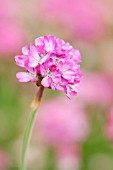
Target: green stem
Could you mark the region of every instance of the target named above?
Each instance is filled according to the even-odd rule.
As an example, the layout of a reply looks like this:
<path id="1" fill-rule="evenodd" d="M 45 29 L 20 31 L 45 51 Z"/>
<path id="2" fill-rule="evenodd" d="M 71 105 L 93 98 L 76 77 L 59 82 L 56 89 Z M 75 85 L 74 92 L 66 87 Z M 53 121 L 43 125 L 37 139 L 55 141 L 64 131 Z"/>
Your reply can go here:
<path id="1" fill-rule="evenodd" d="M 24 138 L 23 141 L 22 153 L 20 162 L 20 166 L 19 170 L 25 170 L 26 168 L 25 163 L 26 155 L 28 147 L 29 141 L 30 141 L 30 137 L 34 121 L 37 109 L 38 109 L 40 103 L 44 88 L 42 86 L 40 87 L 39 88 L 39 89 L 31 105 L 33 111 L 31 112 L 27 125 L 25 132 Z"/>
<path id="2" fill-rule="evenodd" d="M 32 111 L 29 118 L 26 129 L 23 142 L 22 154 L 20 162 L 20 170 L 25 170 L 25 159 L 28 146 L 30 136 L 30 132 L 32 128 L 33 122 L 35 115 L 36 111 Z"/>

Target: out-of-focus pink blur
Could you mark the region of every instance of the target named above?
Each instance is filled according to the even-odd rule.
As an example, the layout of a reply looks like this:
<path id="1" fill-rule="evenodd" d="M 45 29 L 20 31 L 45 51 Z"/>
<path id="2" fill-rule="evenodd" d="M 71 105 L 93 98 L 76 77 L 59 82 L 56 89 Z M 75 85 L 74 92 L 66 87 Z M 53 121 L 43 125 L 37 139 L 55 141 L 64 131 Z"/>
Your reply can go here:
<path id="1" fill-rule="evenodd" d="M 16 22 L 12 22 L 8 20 L 9 21 L 5 21 L 1 22 L 0 31 L 0 51 L 1 55 L 9 55 L 14 54 L 20 50 L 20 48 L 22 45 L 26 40 L 25 36 L 26 34 L 24 28 L 17 23 Z"/>
<path id="2" fill-rule="evenodd" d="M 86 104 L 95 105 L 99 106 L 97 105 L 103 106 L 103 107 L 107 105 L 107 106 L 112 103 L 113 99 L 113 77 L 111 75 L 104 73 L 100 73 L 96 72 L 94 73 L 88 73 L 84 74 L 84 78 L 81 84 L 80 91 L 78 95 L 78 96 L 83 103 Z"/>
<path id="3" fill-rule="evenodd" d="M 40 12 L 40 17 L 44 18 L 41 20 L 46 20 L 49 22 L 56 22 L 62 26 L 64 27 L 62 28 L 68 30 L 71 37 L 72 38 L 77 38 L 81 40 L 95 42 L 96 40 L 96 42 L 100 40 L 108 34 L 109 30 L 108 22 L 108 18 L 109 14 L 112 9 L 107 5 L 106 6 L 106 1 L 99 0 L 101 1 L 95 0 L 96 1 L 88 0 L 62 0 L 64 1 L 58 0 L 57 1 L 51 0 L 42 0 L 41 7 L 42 8 L 38 8 L 38 2 L 37 5 L 37 12 L 41 11 Z M 106 12 L 106 13 L 104 12 L 105 10 Z M 107 12 L 107 17 L 106 15 Z"/>
<path id="4" fill-rule="evenodd" d="M 0 55 L 1 57 L 8 56 L 16 55 L 17 54 L 15 53 L 19 51 L 21 46 L 26 42 L 28 38 L 27 39 L 28 32 L 24 27 L 24 23 L 20 20 L 19 15 L 19 8 L 20 6 L 18 2 L 11 0 L 3 0 L 5 1 L 0 0 L 0 34 Z"/>
<path id="5" fill-rule="evenodd" d="M 78 146 L 70 145 L 64 145 L 61 147 L 57 148 L 56 153 L 56 165 L 58 169 L 59 170 L 77 170 L 79 169 L 80 161 L 81 158 L 79 148 Z"/>
<path id="6" fill-rule="evenodd" d="M 4 151 L 2 150 L 0 150 L 0 170 L 6 170 L 8 168 L 9 162 L 8 157 Z"/>
<path id="7" fill-rule="evenodd" d="M 66 143 L 83 142 L 86 138 L 88 134 L 89 130 L 89 125 L 87 117 L 85 112 L 83 108 L 76 103 L 69 101 L 69 99 L 62 98 L 58 97 L 47 101 L 43 103 L 40 110 L 41 115 L 39 120 L 36 121 L 39 122 L 40 126 L 40 132 L 41 132 L 44 139 L 46 141 L 52 145 L 61 145 Z"/>

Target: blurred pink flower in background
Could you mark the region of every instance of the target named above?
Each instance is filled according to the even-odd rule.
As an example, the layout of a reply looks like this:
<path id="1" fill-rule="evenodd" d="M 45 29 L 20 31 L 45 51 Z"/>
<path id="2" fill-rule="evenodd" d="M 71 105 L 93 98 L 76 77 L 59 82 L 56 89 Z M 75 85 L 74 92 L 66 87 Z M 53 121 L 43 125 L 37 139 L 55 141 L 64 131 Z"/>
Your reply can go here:
<path id="1" fill-rule="evenodd" d="M 0 0 L 0 20 L 4 18 L 5 19 L 9 18 L 8 19 L 14 18 L 17 13 L 17 11 L 19 11 L 18 5 L 17 1 L 13 0 Z"/>
<path id="2" fill-rule="evenodd" d="M 39 120 L 37 120 L 40 124 L 40 132 L 44 140 L 49 144 L 53 146 L 61 145 L 64 144 L 68 144 L 76 142 L 83 142 L 86 138 L 89 132 L 89 124 L 85 113 L 82 107 L 80 107 L 77 103 L 68 101 L 68 99 L 67 99 L 59 97 L 57 98 L 53 98 L 43 103 L 41 108 L 40 110 L 41 114 L 40 119 L 40 123 Z"/>
<path id="3" fill-rule="evenodd" d="M 108 113 L 106 115 L 106 120 L 104 130 L 105 134 L 108 139 L 109 140 L 113 141 L 113 106 Z"/>
<path id="4" fill-rule="evenodd" d="M 7 3 L 10 1 L 4 0 L 5 1 L 0 0 L 0 8 L 1 6 L 0 11 L 0 20 L 3 18 L 7 18 L 9 16 L 10 12 L 10 11 L 8 7 L 9 5 L 10 7 L 10 3 Z M 13 10 L 12 9 L 12 11 L 13 11 Z"/>
<path id="5" fill-rule="evenodd" d="M 113 100 L 113 80 L 111 76 L 107 74 L 103 73 L 89 73 L 85 75 L 80 87 L 80 94 L 79 92 L 78 96 L 83 103 L 87 104 L 91 104 L 91 105 L 93 104 L 105 106 L 105 105 L 109 105 Z"/>
<path id="6" fill-rule="evenodd" d="M 7 56 L 8 54 L 8 56 L 12 54 L 15 54 L 18 50 L 19 52 L 19 50 L 23 43 L 25 43 L 26 39 L 27 39 L 26 36 L 27 36 L 24 29 L 20 24 L 16 23 L 16 21 L 8 20 L 1 20 L 0 29 L 0 53 L 1 57 L 6 55 Z"/>
<path id="7" fill-rule="evenodd" d="M 80 159 L 81 159 L 79 151 L 78 146 L 68 145 L 65 146 L 64 144 L 62 147 L 57 148 L 56 153 L 56 162 L 57 166 L 56 164 L 58 170 L 78 170 L 80 163 Z"/>
<path id="8" fill-rule="evenodd" d="M 23 43 L 25 43 L 27 39 L 27 32 L 24 27 L 21 21 L 20 20 L 19 16 L 20 10 L 19 11 L 20 5 L 18 2 L 19 1 L 9 0 L 3 0 L 5 1 L 0 0 L 0 33 L 0 56 L 2 57 L 6 56 L 13 55 L 17 52 L 18 52 Z"/>
<path id="9" fill-rule="evenodd" d="M 0 150 L 0 170 L 6 170 L 8 168 L 9 162 L 8 158 L 4 151 L 2 150 Z"/>
<path id="10" fill-rule="evenodd" d="M 105 10 L 105 5 L 103 1 L 97 1 L 99 0 L 94 1 L 90 0 L 62 0 L 64 1 L 58 0 L 57 1 L 51 0 L 43 0 L 38 11 L 40 11 L 41 17 L 42 15 L 42 20 L 45 20 L 52 21 L 64 26 L 65 28 L 69 30 L 72 39 L 73 37 L 73 36 L 79 39 L 87 41 L 97 41 L 101 39 L 108 31 L 108 27 L 103 10 L 104 8 Z"/>

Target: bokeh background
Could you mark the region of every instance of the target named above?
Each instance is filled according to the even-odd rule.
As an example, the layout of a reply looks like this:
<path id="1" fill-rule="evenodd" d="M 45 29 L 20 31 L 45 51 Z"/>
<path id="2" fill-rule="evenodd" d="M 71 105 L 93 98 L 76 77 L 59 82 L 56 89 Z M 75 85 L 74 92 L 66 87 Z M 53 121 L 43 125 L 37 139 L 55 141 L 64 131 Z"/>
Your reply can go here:
<path id="1" fill-rule="evenodd" d="M 21 69 L 15 65 L 14 56 L 21 53 L 21 47 L 32 42 L 36 38 L 42 35 L 46 35 L 51 34 L 64 40 L 70 42 L 73 46 L 81 51 L 82 60 L 81 67 L 84 77 L 81 84 L 79 94 L 70 101 L 63 93 L 46 89 L 44 93 L 43 100 L 34 127 L 27 159 L 27 169 L 30 170 L 113 170 L 113 0 L 55 0 L 0 0 L 0 170 L 18 170 L 18 169 L 23 137 L 26 125 L 29 115 L 29 106 L 37 90 L 36 85 L 31 83 L 18 83 L 15 74 Z"/>

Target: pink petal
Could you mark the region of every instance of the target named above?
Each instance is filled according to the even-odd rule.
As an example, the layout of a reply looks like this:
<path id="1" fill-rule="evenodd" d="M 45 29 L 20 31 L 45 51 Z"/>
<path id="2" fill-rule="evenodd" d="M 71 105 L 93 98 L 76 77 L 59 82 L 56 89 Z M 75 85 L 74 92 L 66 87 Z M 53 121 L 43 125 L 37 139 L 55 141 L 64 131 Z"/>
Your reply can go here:
<path id="1" fill-rule="evenodd" d="M 28 56 L 22 55 L 17 55 L 16 57 L 15 55 L 15 60 L 17 65 L 21 67 L 25 67 L 25 63 L 26 64 L 28 60 Z"/>
<path id="2" fill-rule="evenodd" d="M 54 83 L 59 83 L 61 80 L 61 76 L 57 76 L 57 75 L 52 78 L 52 79 Z"/>
<path id="3" fill-rule="evenodd" d="M 55 46 L 56 42 L 56 40 L 53 36 L 49 35 L 50 36 L 44 36 L 44 39 L 45 49 L 47 52 L 51 52 L 54 51 Z"/>
<path id="4" fill-rule="evenodd" d="M 67 74 L 63 74 L 62 77 L 68 80 L 71 80 L 72 78 L 72 76 Z"/>
<path id="5" fill-rule="evenodd" d="M 49 87 L 50 85 L 49 81 L 49 77 L 44 77 L 41 82 L 41 84 L 45 87 Z"/>
<path id="6" fill-rule="evenodd" d="M 38 46 L 43 46 L 44 45 L 43 41 L 43 37 L 38 37 L 40 38 L 36 38 L 35 41 L 35 45 Z"/>
<path id="7" fill-rule="evenodd" d="M 51 89 L 54 90 L 56 90 L 56 86 L 52 83 L 51 85 Z"/>
<path id="8" fill-rule="evenodd" d="M 22 52 L 24 55 L 28 55 L 29 49 L 28 51 L 28 46 L 27 45 L 22 48 Z"/>
<path id="9" fill-rule="evenodd" d="M 73 70 L 68 70 L 64 72 L 66 73 L 65 74 L 71 75 L 75 75 L 76 72 Z"/>
<path id="10" fill-rule="evenodd" d="M 75 96 L 77 93 L 73 91 L 74 92 L 67 92 L 66 95 L 70 100 L 71 98 L 71 97 Z"/>
<path id="11" fill-rule="evenodd" d="M 19 82 L 27 82 L 34 81 L 35 80 L 35 76 L 33 74 L 25 72 L 18 72 L 16 75 L 17 78 Z"/>
<path id="12" fill-rule="evenodd" d="M 48 53 L 46 56 L 45 54 L 45 56 L 41 58 L 40 64 L 43 64 L 49 57 Z"/>
<path id="13" fill-rule="evenodd" d="M 39 63 L 38 59 L 34 58 L 33 56 L 29 56 L 29 61 L 28 66 L 31 67 L 36 67 Z"/>
<path id="14" fill-rule="evenodd" d="M 57 90 L 64 91 L 64 87 L 60 85 L 57 85 L 56 88 Z"/>
<path id="15" fill-rule="evenodd" d="M 42 76 L 45 76 L 46 74 L 46 70 L 43 65 L 40 65 L 40 72 Z"/>
<path id="16" fill-rule="evenodd" d="M 36 47 L 31 44 L 30 46 L 30 50 L 29 61 L 28 66 L 31 67 L 36 67 L 39 63 L 40 57 L 36 48 Z"/>
<path id="17" fill-rule="evenodd" d="M 35 58 L 39 57 L 39 55 L 36 47 L 31 44 L 30 45 L 30 53 L 33 57 L 34 55 L 34 59 Z"/>
<path id="18" fill-rule="evenodd" d="M 65 91 L 66 95 L 70 100 L 71 97 L 76 95 L 78 91 L 78 89 L 76 85 L 67 85 Z"/>
<path id="19" fill-rule="evenodd" d="M 81 60 L 80 52 L 78 50 L 72 49 L 69 53 L 78 64 Z"/>

